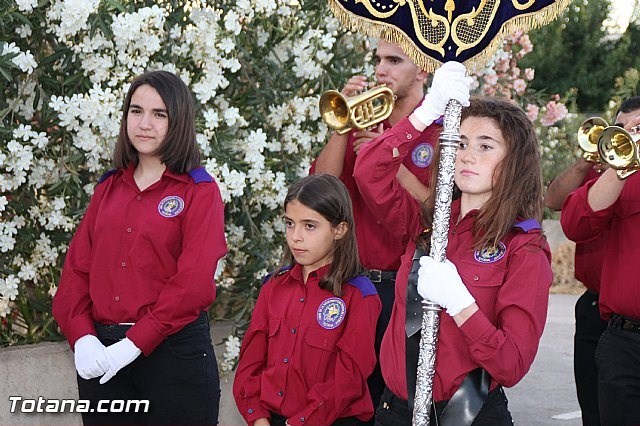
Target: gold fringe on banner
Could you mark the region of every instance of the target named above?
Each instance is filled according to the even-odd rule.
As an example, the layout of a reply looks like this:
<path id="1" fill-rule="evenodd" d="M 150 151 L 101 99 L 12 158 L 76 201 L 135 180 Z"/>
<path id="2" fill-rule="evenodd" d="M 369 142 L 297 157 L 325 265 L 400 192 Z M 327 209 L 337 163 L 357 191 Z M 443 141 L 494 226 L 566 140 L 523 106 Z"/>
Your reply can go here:
<path id="1" fill-rule="evenodd" d="M 327 0 L 332 12 L 345 28 L 368 36 L 385 40 L 399 45 L 408 56 L 422 69 L 428 72 L 433 72 L 441 65 L 441 61 L 433 58 L 417 46 L 409 36 L 391 24 L 362 17 L 347 10 L 340 4 L 340 0 Z M 517 31 L 527 32 L 528 30 L 542 27 L 556 19 L 572 1 L 570 0 L 560 0 L 542 9 L 528 14 L 517 16 L 504 23 L 499 31 L 485 49 L 464 62 L 468 70 L 472 72 L 485 67 L 498 48 L 502 46 L 504 39 Z"/>

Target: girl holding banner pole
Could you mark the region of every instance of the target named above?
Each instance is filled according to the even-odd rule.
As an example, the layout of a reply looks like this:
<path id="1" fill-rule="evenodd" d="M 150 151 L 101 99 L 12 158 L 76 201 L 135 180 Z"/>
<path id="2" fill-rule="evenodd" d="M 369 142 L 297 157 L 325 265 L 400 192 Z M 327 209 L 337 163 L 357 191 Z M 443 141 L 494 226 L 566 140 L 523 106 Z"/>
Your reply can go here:
<path id="1" fill-rule="evenodd" d="M 460 64 L 448 62 L 435 72 L 433 85 L 423 104 L 429 106 L 428 110 L 418 110 L 362 149 L 358 156 L 354 176 L 363 195 L 382 223 L 390 230 L 407 239 L 408 244 L 396 282 L 396 299 L 390 324 L 382 343 L 380 360 L 386 388 L 376 414 L 376 425 L 411 425 L 412 413 L 411 402 L 415 389 L 409 389 L 415 382 L 419 333 L 412 333 L 415 314 L 421 319 L 420 297 L 430 300 L 442 306 L 433 388 L 434 410 L 430 411 L 434 425 L 512 425 L 502 386 L 512 386 L 522 379 L 533 362 L 546 319 L 548 292 L 552 279 L 550 252 L 539 223 L 543 212 L 541 172 L 538 143 L 533 126 L 521 109 L 509 102 L 491 99 L 475 99 L 462 111 L 461 138 L 455 164 L 455 184 L 448 237 L 447 262 L 441 263 L 422 255 L 429 252 L 434 201 L 430 199 L 422 206 L 401 189 L 393 177 L 407 152 L 407 144 L 442 113 L 449 98 L 468 105 L 468 84 Z"/>

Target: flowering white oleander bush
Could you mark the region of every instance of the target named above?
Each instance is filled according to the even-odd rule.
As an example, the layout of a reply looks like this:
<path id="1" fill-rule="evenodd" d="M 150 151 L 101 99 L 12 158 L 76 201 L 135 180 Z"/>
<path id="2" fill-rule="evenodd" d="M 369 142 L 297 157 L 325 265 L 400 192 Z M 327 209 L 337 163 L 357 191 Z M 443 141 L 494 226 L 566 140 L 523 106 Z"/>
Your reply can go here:
<path id="1" fill-rule="evenodd" d="M 233 368 L 239 349 L 238 331 L 245 329 L 262 277 L 280 261 L 283 229 L 280 209 L 288 184 L 305 174 L 329 133 L 320 119 L 317 103 L 320 94 L 329 88 L 340 88 L 353 73 L 373 74 L 370 39 L 343 31 L 323 1 L 283 0 L 150 1 L 96 0 L 0 0 L 0 75 L 1 85 L 0 183 L 0 346 L 60 338 L 49 310 L 54 295 L 68 243 L 86 207 L 97 178 L 110 167 L 110 155 L 118 132 L 122 102 L 130 79 L 148 69 L 164 69 L 177 73 L 192 89 L 198 109 L 197 140 L 204 155 L 203 165 L 218 181 L 226 207 L 226 234 L 229 252 L 217 271 L 218 296 L 214 310 L 217 317 L 232 319 L 237 328 L 226 342 L 227 352 L 220 357 L 222 370 Z M 526 35 L 518 34 L 507 40 L 490 65 L 476 75 L 478 93 L 512 98 L 526 109 L 539 126 L 546 156 L 552 159 L 557 150 L 549 137 L 563 134 L 562 121 L 567 112 L 560 98 L 528 93 L 527 82 L 534 78 L 534 70 L 519 70 L 516 61 L 533 48 Z"/>

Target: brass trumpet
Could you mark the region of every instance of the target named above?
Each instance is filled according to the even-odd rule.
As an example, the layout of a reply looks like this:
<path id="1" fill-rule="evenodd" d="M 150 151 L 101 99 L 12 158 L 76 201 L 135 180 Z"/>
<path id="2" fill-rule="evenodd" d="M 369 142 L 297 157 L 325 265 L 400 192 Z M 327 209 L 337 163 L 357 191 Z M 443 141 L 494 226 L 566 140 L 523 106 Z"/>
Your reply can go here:
<path id="1" fill-rule="evenodd" d="M 359 95 L 351 97 L 347 97 L 335 90 L 330 90 L 322 94 L 319 103 L 319 107 L 322 119 L 327 125 L 341 135 L 347 133 L 353 128 L 360 130 L 368 128 L 381 122 L 389 117 L 393 109 L 395 102 L 395 96 L 391 89 L 383 85 L 373 88 Z"/>
<path id="2" fill-rule="evenodd" d="M 640 169 L 640 156 L 638 144 L 640 137 L 638 133 L 638 127 L 634 127 L 630 133 L 621 127 L 615 126 L 609 126 L 602 131 L 598 141 L 598 149 L 600 157 L 611 167 L 616 170 L 616 173 L 619 179 L 624 179 Z"/>
<path id="3" fill-rule="evenodd" d="M 581 124 L 577 137 L 579 146 L 583 151 L 583 158 L 587 161 L 595 163 L 602 163 L 598 150 L 598 141 L 603 130 L 609 126 L 604 119 L 597 117 L 590 117 Z"/>

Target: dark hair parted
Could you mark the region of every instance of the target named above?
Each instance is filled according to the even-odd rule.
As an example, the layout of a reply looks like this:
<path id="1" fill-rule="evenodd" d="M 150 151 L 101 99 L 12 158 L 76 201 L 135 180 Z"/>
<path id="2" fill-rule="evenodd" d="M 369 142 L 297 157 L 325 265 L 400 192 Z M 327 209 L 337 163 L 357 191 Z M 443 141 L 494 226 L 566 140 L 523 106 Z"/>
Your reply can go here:
<path id="1" fill-rule="evenodd" d="M 343 237 L 335 241 L 331 255 L 332 262 L 327 275 L 322 278 L 319 284 L 321 288 L 330 291 L 337 296 L 341 296 L 343 283 L 363 272 L 359 259 L 352 205 L 348 191 L 344 184 L 336 177 L 328 174 L 318 174 L 304 177 L 290 186 L 284 202 L 284 209 L 291 202 L 295 200 L 323 216 L 334 228 L 344 221 L 348 230 Z M 295 260 L 287 244 L 285 244 L 284 264 L 293 264 Z"/>
<path id="2" fill-rule="evenodd" d="M 184 82 L 176 75 L 167 71 L 149 71 L 135 78 L 131 83 L 124 102 L 119 134 L 114 151 L 114 167 L 119 168 L 127 168 L 131 163 L 138 164 L 138 153 L 129 138 L 127 131 L 128 115 L 133 94 L 140 86 L 149 85 L 156 90 L 164 102 L 168 116 L 168 129 L 165 139 L 160 145 L 155 153 L 171 172 L 182 174 L 189 172 L 200 164 L 200 153 L 196 141 L 195 118 L 195 110 L 192 94 Z"/>
<path id="3" fill-rule="evenodd" d="M 463 108 L 461 122 L 470 117 L 485 117 L 493 120 L 500 129 L 506 145 L 506 154 L 495 170 L 495 182 L 491 196 L 480 210 L 474 224 L 474 247 L 496 246 L 500 240 L 510 231 L 518 220 L 531 219 L 542 220 L 543 212 L 543 191 L 539 144 L 533 125 L 521 108 L 510 101 L 491 98 L 471 98 L 469 107 Z M 426 230 L 419 238 L 419 243 L 428 249 L 430 242 L 435 196 L 435 192 L 424 204 L 422 217 Z M 435 187 L 438 172 L 434 171 L 432 177 L 432 187 Z M 454 186 L 454 198 L 459 198 L 461 194 L 458 188 Z M 439 157 L 439 148 L 436 154 L 435 164 Z"/>
<path id="4" fill-rule="evenodd" d="M 640 109 L 640 96 L 636 96 L 629 98 L 622 102 L 618 110 L 615 115 L 616 118 L 618 114 L 623 113 L 627 113 Z"/>

